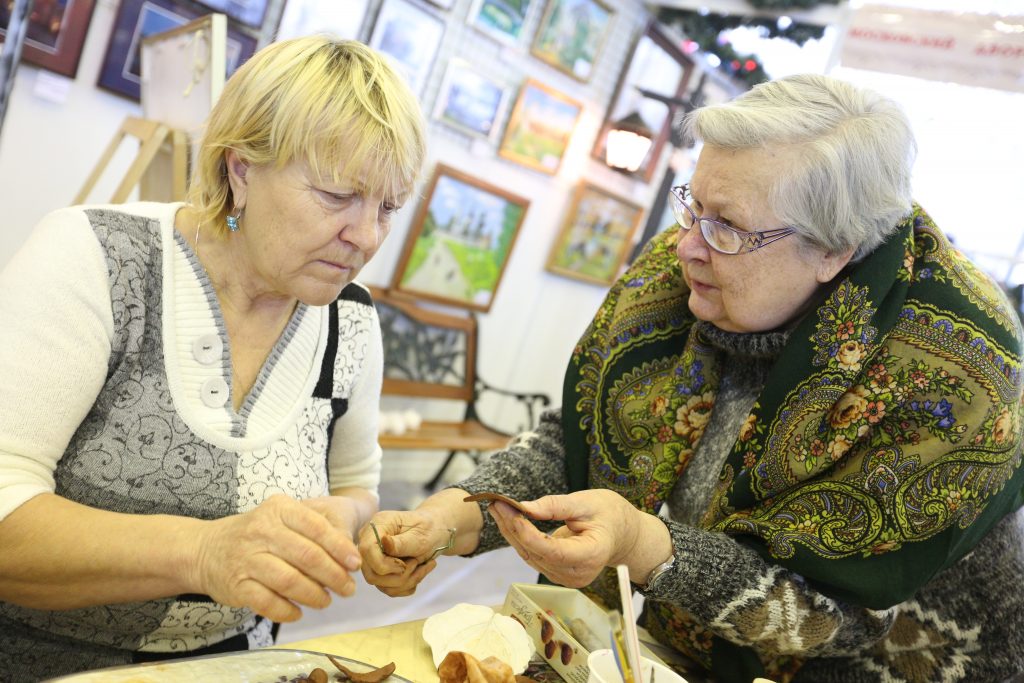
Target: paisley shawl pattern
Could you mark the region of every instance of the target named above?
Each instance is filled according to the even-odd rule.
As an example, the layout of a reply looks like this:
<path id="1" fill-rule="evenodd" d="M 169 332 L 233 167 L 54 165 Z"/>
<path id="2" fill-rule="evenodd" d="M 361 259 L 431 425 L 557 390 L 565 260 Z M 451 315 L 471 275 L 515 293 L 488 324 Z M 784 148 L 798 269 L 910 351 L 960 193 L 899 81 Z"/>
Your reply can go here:
<path id="1" fill-rule="evenodd" d="M 927 577 L 959 560 L 999 519 L 1018 505 L 1018 492 L 1005 485 L 1021 466 L 1021 328 L 1015 313 L 1000 288 L 957 252 L 917 205 L 892 238 L 861 262 L 843 271 L 812 312 L 798 323 L 736 440 L 701 526 L 747 539 L 764 557 L 813 581 L 823 593 L 867 607 L 883 608 L 909 598 Z M 575 350 L 564 381 L 563 412 L 571 490 L 602 487 L 617 491 L 642 510 L 655 512 L 671 491 L 700 440 L 714 404 L 718 383 L 717 359 L 695 327 L 675 251 L 678 227 L 659 235 L 611 291 Z M 673 606 L 660 603 L 649 606 L 648 627 L 661 638 L 709 667 L 717 648 L 736 649 Z M 767 672 L 794 671 L 789 661 L 763 662 Z"/>

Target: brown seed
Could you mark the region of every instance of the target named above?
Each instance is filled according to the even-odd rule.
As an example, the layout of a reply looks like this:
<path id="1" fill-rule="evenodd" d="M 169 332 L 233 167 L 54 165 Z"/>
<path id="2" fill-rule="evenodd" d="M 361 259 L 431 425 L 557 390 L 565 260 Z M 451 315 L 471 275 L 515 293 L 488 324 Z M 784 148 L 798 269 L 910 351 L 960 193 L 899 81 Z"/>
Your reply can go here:
<path id="1" fill-rule="evenodd" d="M 547 620 L 542 617 L 540 619 L 541 624 L 540 631 L 542 642 L 547 643 L 553 639 L 554 631 L 552 624 Z"/>
<path id="2" fill-rule="evenodd" d="M 308 674 L 307 680 L 311 683 L 328 683 L 328 676 L 326 670 L 319 668 L 315 668 Z"/>
<path id="3" fill-rule="evenodd" d="M 555 655 L 557 648 L 557 644 L 552 640 L 548 640 L 544 645 L 544 657 L 549 660 Z"/>
<path id="4" fill-rule="evenodd" d="M 568 643 L 562 642 L 560 643 L 561 651 L 561 660 L 564 665 L 568 665 L 571 661 L 574 654 L 574 650 Z"/>

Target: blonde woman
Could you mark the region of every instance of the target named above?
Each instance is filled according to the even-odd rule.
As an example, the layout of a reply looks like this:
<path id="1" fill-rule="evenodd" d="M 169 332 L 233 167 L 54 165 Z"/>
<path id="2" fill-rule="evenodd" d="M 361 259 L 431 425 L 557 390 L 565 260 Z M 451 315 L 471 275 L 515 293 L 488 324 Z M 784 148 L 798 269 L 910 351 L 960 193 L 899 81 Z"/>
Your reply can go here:
<path id="1" fill-rule="evenodd" d="M 297 620 L 303 607 L 323 608 L 336 595 L 351 595 L 361 560 L 352 538 L 377 507 L 380 460 L 376 426 L 382 366 L 379 324 L 367 291 L 353 280 L 388 235 L 390 219 L 411 193 L 426 151 L 422 116 L 413 93 L 378 54 L 356 42 L 309 37 L 274 44 L 259 52 L 231 78 L 209 118 L 188 203 L 74 207 L 48 214 L 0 277 L 0 613 L 0 680 L 11 682 L 151 659 L 271 645 L 273 623 Z"/>

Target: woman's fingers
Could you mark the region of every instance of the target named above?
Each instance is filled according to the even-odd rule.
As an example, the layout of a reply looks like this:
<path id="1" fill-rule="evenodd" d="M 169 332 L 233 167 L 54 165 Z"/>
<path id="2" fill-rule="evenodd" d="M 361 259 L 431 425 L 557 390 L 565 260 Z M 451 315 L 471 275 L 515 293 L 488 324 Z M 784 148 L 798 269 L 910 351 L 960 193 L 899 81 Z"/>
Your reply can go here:
<path id="1" fill-rule="evenodd" d="M 432 560 L 423 564 L 409 561 L 401 574 L 379 577 L 378 581 L 372 582 L 378 589 L 391 597 L 404 597 L 414 593 L 418 585 L 436 566 L 436 561 Z"/>
<path id="2" fill-rule="evenodd" d="M 557 582 L 574 587 L 580 587 L 591 582 L 605 565 L 603 561 L 607 555 L 603 547 L 608 544 L 602 541 L 606 535 L 599 529 L 587 529 L 583 531 L 575 531 L 563 525 L 551 537 L 543 533 L 516 511 L 501 503 L 494 503 L 489 507 L 500 532 L 525 562 Z"/>
<path id="3" fill-rule="evenodd" d="M 387 595 L 398 597 L 412 594 L 418 584 L 436 565 L 432 558 L 433 552 L 437 545 L 431 538 L 440 534 L 426 516 L 414 512 L 406 513 L 384 512 L 375 516 L 372 521 L 374 527 L 367 525 L 360 534 L 359 549 L 363 557 L 362 571 L 365 579 Z"/>
<path id="4" fill-rule="evenodd" d="M 247 606 L 277 621 L 295 620 L 300 613 L 300 606 L 323 608 L 331 602 L 330 590 L 345 597 L 354 593 L 355 585 L 347 568 L 338 561 L 350 561 L 356 550 L 348 536 L 337 529 L 321 514 L 283 496 L 275 496 L 252 511 L 215 521 L 200 541 L 201 550 L 197 560 L 200 589 L 219 602 L 234 606 Z"/>

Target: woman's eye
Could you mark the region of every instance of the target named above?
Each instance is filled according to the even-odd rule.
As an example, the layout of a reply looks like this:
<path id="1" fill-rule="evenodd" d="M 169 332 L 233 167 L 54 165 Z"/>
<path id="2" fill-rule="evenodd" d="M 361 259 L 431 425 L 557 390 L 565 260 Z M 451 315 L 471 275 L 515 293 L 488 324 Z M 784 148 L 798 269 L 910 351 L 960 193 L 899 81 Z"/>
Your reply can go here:
<path id="1" fill-rule="evenodd" d="M 349 193 L 332 192 L 325 190 L 318 190 L 318 192 L 325 201 L 336 204 L 342 204 L 352 200 L 356 195 Z"/>
<path id="2" fill-rule="evenodd" d="M 394 203 L 390 202 L 385 202 L 381 204 L 381 213 L 388 216 L 392 215 L 398 211 L 401 207 Z"/>

